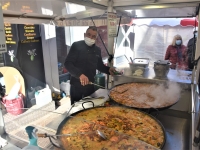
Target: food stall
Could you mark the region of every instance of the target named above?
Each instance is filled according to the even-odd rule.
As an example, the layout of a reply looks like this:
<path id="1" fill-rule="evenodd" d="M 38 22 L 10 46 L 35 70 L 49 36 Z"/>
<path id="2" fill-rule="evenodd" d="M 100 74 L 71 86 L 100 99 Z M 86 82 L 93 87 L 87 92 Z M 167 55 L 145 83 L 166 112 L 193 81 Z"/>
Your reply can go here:
<path id="1" fill-rule="evenodd" d="M 160 73 L 163 75 L 159 75 L 159 70 L 157 71 L 154 69 L 158 66 L 153 65 L 146 68 L 141 71 L 133 70 L 131 74 L 119 76 L 114 76 L 112 81 L 109 82 L 109 89 L 117 85 L 127 83 L 133 82 L 138 83 L 147 83 L 156 84 L 154 83 L 162 84 L 171 81 L 175 82 L 181 87 L 181 91 L 179 101 L 170 106 L 158 111 L 158 116 L 156 117 L 163 125 L 165 129 L 166 135 L 166 143 L 162 149 L 198 149 L 198 145 L 194 142 L 198 141 L 199 133 L 197 125 L 199 121 L 199 106 L 198 91 L 198 87 L 197 83 L 198 79 L 199 65 L 193 71 L 189 71 L 169 70 L 165 69 Z M 87 3 L 94 5 L 100 4 L 104 6 L 108 7 L 108 12 L 116 11 L 119 16 L 128 16 L 134 18 L 158 18 L 189 17 L 191 14 L 191 17 L 196 17 L 195 11 L 194 7 L 198 6 L 198 1 L 194 1 L 190 3 L 186 3 L 182 1 L 163 1 L 165 2 L 159 1 L 143 2 L 127 1 L 123 3 L 117 0 L 115 1 L 98 1 L 94 1 L 91 3 L 88 1 Z M 113 38 L 108 37 L 108 48 L 109 54 L 113 55 Z M 91 17 L 92 13 L 88 11 L 84 15 L 83 13 L 77 18 L 84 18 Z M 198 59 L 198 49 L 196 53 L 195 59 Z M 171 93 L 165 95 L 161 95 L 164 97 L 168 97 Z M 129 12 L 123 11 L 125 10 L 129 10 Z M 197 49 L 199 48 L 197 43 Z M 136 73 L 136 75 L 132 74 Z"/>
<path id="2" fill-rule="evenodd" d="M 199 133 L 200 132 L 196 131 L 199 118 L 199 113 L 198 86 L 196 85 L 198 78 L 195 74 L 198 70 L 198 65 L 193 71 L 189 71 L 169 70 L 165 69 L 161 72 L 155 70 L 156 67 L 159 68 L 159 63 L 155 64 L 157 65 L 147 67 L 141 71 L 133 70 L 130 75 L 125 74 L 120 76 L 114 76 L 112 81 L 109 84 L 109 88 L 112 88 L 120 84 L 124 85 L 131 82 L 137 83 L 164 84 L 169 81 L 177 83 L 179 87 L 181 87 L 180 97 L 179 100 L 165 108 L 160 110 L 156 111 L 156 117 L 163 125 L 165 129 L 166 136 L 166 140 L 165 145 L 161 148 L 165 150 L 172 149 L 198 149 L 198 146 L 194 143 L 198 138 Z M 134 18 L 157 18 L 184 17 L 188 17 L 190 11 L 194 11 L 195 8 L 191 9 L 198 1 L 190 3 L 182 3 L 179 1 L 175 2 L 170 1 L 169 3 L 165 2 L 155 1 L 150 2 L 151 4 L 139 2 L 127 1 L 122 4 L 121 2 L 117 1 L 113 1 L 114 3 L 110 1 L 92 1 L 94 3 L 86 2 L 93 5 L 99 4 L 103 5 L 108 6 L 108 10 L 112 12 L 112 5 L 116 12 L 120 14 L 118 15 L 131 16 Z M 113 54 L 112 48 L 114 42 L 112 38 L 108 37 L 108 50 L 111 55 Z M 91 12 L 83 14 L 83 13 L 77 18 L 84 18 L 91 17 Z M 173 93 L 173 87 L 169 87 L 172 88 L 171 93 L 165 93 L 161 96 L 167 98 L 169 95 Z M 124 10 L 131 10 L 133 9 L 142 9 L 138 11 L 135 10 L 130 13 L 124 12 Z M 191 17 L 194 17 L 198 14 L 192 13 Z M 62 128 L 62 126 L 66 120 L 60 124 Z M 196 54 L 196 59 L 198 58 L 198 54 Z M 136 75 L 132 75 L 136 72 Z M 197 44 L 197 48 L 199 47 Z M 158 93 L 162 91 L 158 91 Z M 153 110 L 153 114 L 155 113 Z"/>
<path id="3" fill-rule="evenodd" d="M 183 150 L 188 149 L 195 150 L 199 149 L 199 140 L 200 136 L 197 125 L 199 121 L 199 110 L 198 87 L 197 82 L 199 77 L 200 62 L 197 61 L 197 65 L 193 71 L 183 71 L 179 74 L 178 70 L 168 70 L 165 74 L 159 75 L 155 70 L 156 66 L 147 66 L 143 69 L 140 68 L 135 70 L 130 68 L 132 72 L 128 75 L 118 75 L 109 78 L 108 87 L 110 88 L 114 87 L 120 84 L 124 85 L 131 82 L 143 84 L 165 84 L 169 81 L 176 82 L 181 89 L 179 100 L 169 105 L 163 109 L 158 108 L 151 110 L 150 106 L 145 112 L 149 113 L 155 117 L 164 129 L 165 141 L 162 147 L 156 147 L 163 150 L 174 149 L 181 149 Z M 100 0 L 102 1 L 94 0 L 83 1 L 79 0 L 66 0 L 67 2 L 71 2 L 100 9 L 99 11 L 93 10 L 86 10 L 84 13 L 82 12 L 71 15 L 67 15 L 58 17 L 54 20 L 59 26 L 72 25 L 77 19 L 81 22 L 78 22 L 79 25 L 83 24 L 88 25 L 94 25 L 92 20 L 88 23 L 85 19 L 89 18 L 88 20 L 92 18 L 97 26 L 98 24 L 98 20 L 94 20 L 106 12 L 117 14 L 113 17 L 117 17 L 121 16 L 127 18 L 154 18 L 187 17 L 196 17 L 196 8 L 200 1 L 196 1 L 188 2 L 183 0 L 171 1 L 173 0 L 164 1 L 154 0 L 138 2 L 138 1 L 128 1 L 123 2 L 119 0 Z M 108 44 L 107 48 L 111 61 L 114 54 L 113 51 L 114 39 L 117 35 L 116 26 L 108 26 Z M 198 36 L 197 45 L 197 51 L 195 56 L 195 60 L 199 60 L 198 59 L 200 52 L 200 42 L 198 42 L 200 36 Z M 66 120 L 62 120 L 58 119 L 60 122 L 55 124 L 59 124 L 61 123 L 61 127 Z M 114 62 L 108 61 L 109 65 L 112 66 Z M 197 142 L 195 144 L 194 141 L 195 136 L 197 138 Z M 133 143 L 133 141 L 128 139 L 128 142 Z M 161 95 L 166 98 L 169 95 Z M 117 24 L 115 18 L 114 21 L 115 25 Z M 111 23 L 112 21 L 107 20 L 107 22 Z M 172 94 L 168 92 L 163 94 Z M 124 10 L 132 10 L 128 12 Z M 166 62 L 165 66 L 169 66 Z M 60 133 L 60 129 L 58 129 L 58 133 Z M 101 131 L 97 133 L 101 135 Z M 169 86 L 168 89 L 173 88 Z M 106 95 L 109 93 L 103 93 Z M 98 93 L 96 96 L 99 97 Z M 140 139 L 138 142 L 141 143 Z M 107 19 L 107 14 L 105 17 Z M 158 63 L 160 65 L 164 65 L 159 63 Z M 147 65 L 148 63 L 144 64 Z M 137 73 L 134 75 L 132 74 Z"/>

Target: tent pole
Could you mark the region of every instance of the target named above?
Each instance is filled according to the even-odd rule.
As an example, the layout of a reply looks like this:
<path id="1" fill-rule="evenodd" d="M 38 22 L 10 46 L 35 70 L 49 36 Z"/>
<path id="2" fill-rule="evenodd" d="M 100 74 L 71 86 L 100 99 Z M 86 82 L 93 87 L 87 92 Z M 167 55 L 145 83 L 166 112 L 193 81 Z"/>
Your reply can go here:
<path id="1" fill-rule="evenodd" d="M 107 25 L 107 29 L 108 33 L 107 31 L 108 45 L 108 51 L 110 55 L 108 61 L 108 65 L 109 67 L 113 67 L 113 60 L 114 56 L 112 55 L 114 55 L 113 51 L 114 47 L 114 37 L 110 37 L 109 34 L 109 25 Z M 111 13 L 113 12 L 114 14 L 113 4 L 113 0 L 109 0 L 108 2 L 108 6 L 107 11 L 108 13 L 112 12 Z M 111 85 L 112 83 L 112 79 L 108 74 L 107 76 L 107 88 L 109 88 L 113 85 Z M 106 21 L 109 23 L 109 20 Z"/>

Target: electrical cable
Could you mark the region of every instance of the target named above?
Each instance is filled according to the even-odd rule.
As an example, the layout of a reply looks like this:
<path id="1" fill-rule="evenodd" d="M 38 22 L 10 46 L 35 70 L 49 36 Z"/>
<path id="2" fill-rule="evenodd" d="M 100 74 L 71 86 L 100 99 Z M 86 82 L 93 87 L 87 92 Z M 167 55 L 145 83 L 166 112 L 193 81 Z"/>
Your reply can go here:
<path id="1" fill-rule="evenodd" d="M 105 47 L 105 43 L 103 41 L 101 36 L 98 32 L 97 30 L 97 32 L 98 34 L 102 43 L 103 43 L 103 45 L 106 50 L 107 53 L 110 57 L 110 55 L 106 46 Z M 91 19 L 95 27 L 96 27 L 95 23 L 92 17 L 91 18 Z"/>
<path id="2" fill-rule="evenodd" d="M 97 32 L 98 34 L 102 43 L 103 43 L 103 45 L 109 57 L 108 60 L 110 64 L 111 62 L 114 57 L 113 55 L 109 54 L 107 47 L 106 48 L 105 44 L 102 39 L 100 34 L 98 32 L 97 30 Z M 106 85 L 108 89 L 109 75 L 107 75 L 107 85 Z M 95 23 L 92 17 L 91 18 L 91 19 L 95 27 L 96 27 Z"/>
<path id="3" fill-rule="evenodd" d="M 109 56 L 108 61 L 110 63 L 111 63 L 114 57 L 114 54 L 111 55 L 108 51 L 108 49 L 106 47 L 104 42 L 103 41 L 101 36 L 98 32 L 97 30 L 97 32 L 98 34 L 102 43 L 103 43 L 104 48 L 105 48 L 108 55 Z M 121 21 L 121 15 L 120 18 L 118 29 L 117 36 L 118 37 L 119 30 Z M 107 75 L 107 89 L 108 87 L 109 79 L 109 75 Z M 96 27 L 95 23 L 92 17 L 91 18 L 91 19 L 95 27 Z M 116 37 L 116 41 L 117 43 L 117 39 Z M 116 49 L 116 44 L 115 47 Z M 114 51 L 115 53 L 115 50 Z"/>
<path id="4" fill-rule="evenodd" d="M 120 16 L 120 18 L 118 26 L 117 35 L 115 45 L 114 52 L 113 52 L 115 55 L 115 50 L 117 45 L 117 41 L 119 32 L 121 21 L 122 16 Z"/>

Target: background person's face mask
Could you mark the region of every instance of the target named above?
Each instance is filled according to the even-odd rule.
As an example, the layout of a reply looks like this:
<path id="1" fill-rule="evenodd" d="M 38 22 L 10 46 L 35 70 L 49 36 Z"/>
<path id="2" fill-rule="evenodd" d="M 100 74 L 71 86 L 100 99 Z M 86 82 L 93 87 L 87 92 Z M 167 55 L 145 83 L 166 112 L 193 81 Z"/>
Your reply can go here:
<path id="1" fill-rule="evenodd" d="M 95 42 L 96 41 L 87 37 L 84 38 L 85 43 L 89 46 L 92 46 Z"/>
<path id="2" fill-rule="evenodd" d="M 176 45 L 181 45 L 182 41 L 180 40 L 176 40 Z"/>
<path id="3" fill-rule="evenodd" d="M 196 32 L 194 33 L 195 37 L 198 37 L 198 32 Z"/>

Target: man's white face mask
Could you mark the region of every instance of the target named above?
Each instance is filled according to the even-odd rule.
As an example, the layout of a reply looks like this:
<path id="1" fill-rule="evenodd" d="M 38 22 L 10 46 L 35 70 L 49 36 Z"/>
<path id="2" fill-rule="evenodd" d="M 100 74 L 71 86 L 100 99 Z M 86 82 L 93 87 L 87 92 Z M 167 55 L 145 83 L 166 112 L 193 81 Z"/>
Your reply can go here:
<path id="1" fill-rule="evenodd" d="M 85 43 L 89 46 L 93 46 L 91 45 L 95 44 L 95 40 L 91 39 L 87 37 L 84 38 Z"/>

